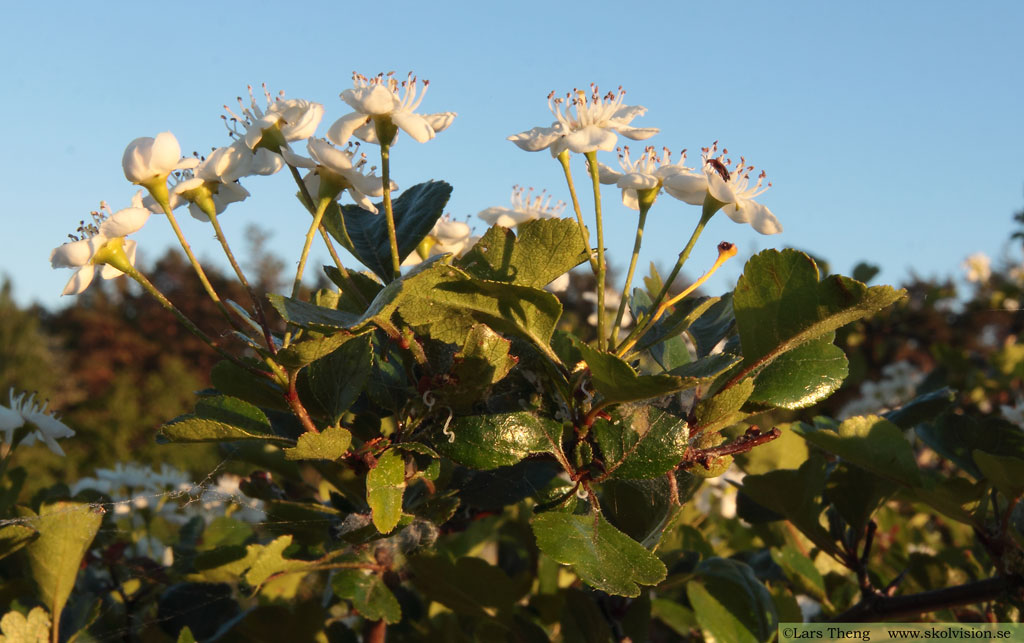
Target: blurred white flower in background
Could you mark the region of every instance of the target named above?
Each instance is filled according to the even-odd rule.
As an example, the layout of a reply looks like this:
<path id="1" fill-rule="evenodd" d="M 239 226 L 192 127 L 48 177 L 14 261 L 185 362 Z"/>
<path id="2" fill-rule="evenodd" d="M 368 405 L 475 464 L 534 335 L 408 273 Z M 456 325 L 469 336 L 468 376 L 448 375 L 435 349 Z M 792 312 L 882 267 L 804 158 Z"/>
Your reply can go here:
<path id="1" fill-rule="evenodd" d="M 837 417 L 841 420 L 860 415 L 883 413 L 896 408 L 915 397 L 917 386 L 924 380 L 925 374 L 910 362 L 900 361 L 882 367 L 882 379 L 877 382 L 866 381 L 861 384 L 860 397 L 850 401 L 839 410 Z"/>
<path id="2" fill-rule="evenodd" d="M 3 441 L 9 444 L 13 443 L 14 431 L 27 425 L 32 430 L 21 440 L 20 444 L 30 445 L 38 440 L 44 442 L 51 451 L 60 456 L 65 456 L 64 452 L 55 440 L 73 436 L 75 432 L 64 424 L 51 412 L 47 411 L 47 402 L 40 405 L 36 403 L 34 394 L 26 398 L 26 392 L 15 395 L 13 387 L 9 391 L 9 406 L 0 405 L 0 432 L 3 436 Z"/>
<path id="3" fill-rule="evenodd" d="M 969 282 L 983 284 L 987 282 L 991 276 L 991 261 L 987 255 L 981 251 L 968 256 L 962 265 L 966 273 L 966 278 Z"/>

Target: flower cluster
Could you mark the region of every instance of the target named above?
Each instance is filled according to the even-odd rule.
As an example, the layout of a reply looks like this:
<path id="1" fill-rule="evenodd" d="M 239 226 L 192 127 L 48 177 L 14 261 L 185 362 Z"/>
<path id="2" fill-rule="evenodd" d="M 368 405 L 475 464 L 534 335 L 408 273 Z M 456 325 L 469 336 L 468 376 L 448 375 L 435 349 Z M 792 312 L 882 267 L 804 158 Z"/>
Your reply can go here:
<path id="1" fill-rule="evenodd" d="M 510 228 L 517 226 L 527 221 L 538 219 L 559 218 L 566 207 L 565 202 L 559 201 L 552 204 L 552 197 L 543 190 L 538 194 L 534 196 L 534 188 L 527 189 L 517 185 L 513 189 L 511 198 L 512 208 L 491 206 L 478 213 L 478 217 L 491 225 L 499 225 Z"/>

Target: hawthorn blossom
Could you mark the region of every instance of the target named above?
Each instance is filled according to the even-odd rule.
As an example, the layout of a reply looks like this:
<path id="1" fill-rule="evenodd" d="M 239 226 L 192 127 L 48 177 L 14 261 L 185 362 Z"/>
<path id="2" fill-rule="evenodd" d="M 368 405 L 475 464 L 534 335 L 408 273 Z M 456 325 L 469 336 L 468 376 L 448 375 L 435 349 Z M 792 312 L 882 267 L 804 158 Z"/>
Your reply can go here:
<path id="1" fill-rule="evenodd" d="M 123 153 L 122 164 L 125 177 L 132 183 L 143 184 L 154 179 L 166 178 L 172 171 L 194 167 L 199 163 L 196 159 L 182 159 L 180 146 L 175 136 L 170 132 L 163 132 L 154 137 L 139 137 L 130 142 Z"/>
<path id="2" fill-rule="evenodd" d="M 378 210 L 368 197 L 383 197 L 384 191 L 381 178 L 375 175 L 375 167 L 369 167 L 369 174 L 365 173 L 367 164 L 366 154 L 359 154 L 359 159 L 352 163 L 358 152 L 358 145 L 349 144 L 346 149 L 338 149 L 325 139 L 310 138 L 307 143 L 307 149 L 311 158 L 306 158 L 289 151 L 283 151 L 283 155 L 289 164 L 314 170 L 307 178 L 306 184 L 310 194 L 316 198 L 328 197 L 335 198 L 342 190 L 346 191 L 361 208 L 376 214 Z M 399 186 L 392 180 L 389 187 L 391 191 L 396 191 Z"/>
<path id="3" fill-rule="evenodd" d="M 448 214 L 437 220 L 429 235 L 435 242 L 430 251 L 430 256 L 446 253 L 451 253 L 457 256 L 475 244 L 470 227 L 467 223 L 453 220 Z"/>
<path id="4" fill-rule="evenodd" d="M 614 150 L 618 133 L 634 140 L 644 140 L 659 132 L 657 128 L 639 128 L 629 125 L 632 120 L 646 112 L 646 107 L 622 105 L 625 91 L 619 86 L 618 93 L 610 92 L 602 97 L 596 84 L 591 84 L 590 98 L 584 90 L 574 90 L 564 98 L 554 98 L 554 91 L 548 95 L 548 105 L 556 120 L 550 127 L 538 127 L 507 138 L 525 151 L 539 151 L 547 148 L 555 158 L 564 150 L 580 153 Z"/>
<path id="5" fill-rule="evenodd" d="M 761 234 L 775 234 L 782 231 L 781 224 L 768 208 L 752 200 L 772 186 L 770 182 L 764 185 L 766 175 L 764 171 L 759 174 L 753 186 L 749 185 L 751 174 L 754 170 L 754 166 L 746 164 L 746 159 L 740 156 L 740 163 L 733 169 L 731 159 L 726 158 L 727 150 L 723 148 L 721 154 L 717 154 L 717 141 L 709 148 L 703 148 L 704 171 L 710 196 L 723 204 L 723 210 L 736 223 L 748 223 Z M 678 187 L 682 180 L 678 179 L 672 182 Z"/>
<path id="6" fill-rule="evenodd" d="M 526 189 L 516 184 L 513 188 L 511 199 L 512 208 L 498 207 L 490 207 L 478 213 L 479 217 L 491 225 L 499 225 L 510 228 L 530 220 L 538 219 L 559 218 L 566 205 L 562 200 L 551 204 L 552 197 L 543 190 L 534 197 L 534 188 Z"/>
<path id="7" fill-rule="evenodd" d="M 966 277 L 969 282 L 983 284 L 987 282 L 991 276 L 991 261 L 987 255 L 982 252 L 971 254 L 962 264 L 962 266 L 966 272 Z"/>
<path id="8" fill-rule="evenodd" d="M 238 183 L 238 179 L 249 174 L 254 167 L 255 155 L 241 145 L 232 144 L 215 150 L 194 168 L 180 171 L 177 182 L 171 190 L 171 194 L 188 203 L 191 216 L 199 221 L 209 221 L 209 209 L 217 216 L 224 211 L 228 204 L 246 199 L 251 194 Z M 171 203 L 172 209 L 182 204 L 180 200 Z"/>
<path id="9" fill-rule="evenodd" d="M 406 80 L 399 82 L 391 72 L 386 75 L 382 73 L 372 78 L 353 72 L 353 88 L 342 91 L 339 97 L 356 111 L 340 118 L 328 129 L 327 138 L 336 144 L 344 146 L 353 135 L 366 142 L 380 144 L 377 127 L 378 122 L 389 124 L 406 132 L 415 140 L 422 143 L 430 140 L 450 125 L 456 116 L 455 112 L 447 112 L 431 114 L 415 114 L 427 91 L 429 81 L 423 81 L 423 91 L 419 92 L 418 79 L 410 72 Z M 385 143 L 393 144 L 398 136 L 396 130 L 393 139 Z"/>
<path id="10" fill-rule="evenodd" d="M 324 108 L 321 104 L 302 99 L 283 99 L 284 92 L 279 92 L 278 97 L 272 97 L 265 83 L 263 89 L 267 108 L 261 108 L 254 95 L 252 85 L 248 86 L 249 103 L 247 107 L 241 97 L 237 98 L 240 108 L 240 113 L 236 113 L 225 105 L 224 108 L 231 117 L 223 116 L 231 137 L 242 142 L 252 153 L 264 148 L 273 153 L 279 153 L 289 142 L 308 138 L 313 135 L 323 116 Z"/>
<path id="11" fill-rule="evenodd" d="M 143 206 L 141 191 L 134 196 L 132 206 L 111 214 L 109 207 L 101 202 L 101 211 L 92 212 L 93 223 L 86 224 L 83 220 L 77 231 L 78 235 L 69 235 L 72 241 L 64 244 L 52 251 L 50 259 L 53 268 L 64 267 L 77 268 L 61 295 L 78 294 L 84 291 L 92 281 L 98 268 L 101 278 L 110 279 L 123 275 L 123 271 L 107 261 L 113 256 L 134 265 L 137 243 L 131 240 L 124 240 L 125 236 L 141 229 L 150 215 L 150 211 Z M 123 257 L 115 256 L 123 253 Z"/>
<path id="12" fill-rule="evenodd" d="M 26 399 L 26 392 L 15 396 L 13 387 L 9 391 L 9 407 L 0 405 L 0 434 L 3 434 L 3 441 L 9 444 L 13 443 L 15 431 L 27 424 L 31 430 L 20 442 L 25 445 L 31 445 L 37 440 L 44 442 L 55 455 L 64 456 L 64 452 L 55 440 L 73 436 L 75 432 L 64 424 L 52 413 L 47 411 L 47 402 L 40 405 L 36 404 L 34 394 Z"/>
<path id="13" fill-rule="evenodd" d="M 686 150 L 682 150 L 678 163 L 672 163 L 671 153 L 666 146 L 659 158 L 653 145 L 646 147 L 637 161 L 630 159 L 629 146 L 618 148 L 619 162 L 623 172 L 616 172 L 606 165 L 599 163 L 599 176 L 602 183 L 613 184 L 622 189 L 622 200 L 625 207 L 639 211 L 638 192 L 648 190 L 659 190 L 663 187 L 671 196 L 693 205 L 701 205 L 707 192 L 707 180 L 705 176 L 684 165 L 686 158 Z"/>

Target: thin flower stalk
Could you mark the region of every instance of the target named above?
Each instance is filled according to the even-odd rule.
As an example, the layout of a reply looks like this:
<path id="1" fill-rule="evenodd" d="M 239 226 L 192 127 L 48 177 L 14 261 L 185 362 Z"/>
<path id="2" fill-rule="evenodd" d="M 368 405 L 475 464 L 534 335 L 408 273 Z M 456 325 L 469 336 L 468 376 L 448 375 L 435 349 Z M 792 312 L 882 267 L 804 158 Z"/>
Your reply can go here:
<path id="1" fill-rule="evenodd" d="M 629 300 L 630 290 L 642 243 L 643 234 L 647 216 L 658 194 L 658 188 L 638 192 L 638 201 L 640 209 L 634 246 L 629 266 L 620 299 L 620 303 L 612 326 L 612 330 L 608 345 L 614 346 L 617 341 L 626 307 Z"/>
<path id="2" fill-rule="evenodd" d="M 664 281 L 662 288 L 652 302 L 651 311 L 656 310 L 664 300 L 673 282 L 678 275 L 707 224 L 716 212 L 721 208 L 721 203 L 712 198 L 707 198 L 703 207 L 702 215 L 683 250 L 679 254 L 677 261 L 669 275 Z M 616 353 L 620 357 L 644 334 L 653 326 L 652 317 L 647 315 L 639 319 L 633 329 L 623 341 Z"/>
<path id="3" fill-rule="evenodd" d="M 601 205 L 601 200 L 599 170 L 595 151 L 588 151 L 585 155 L 593 184 L 597 239 L 597 298 L 598 320 L 598 350 L 604 350 L 606 334 L 606 313 L 604 308 L 605 292 L 606 270 L 604 251 L 603 224 Z"/>
<path id="4" fill-rule="evenodd" d="M 401 262 L 397 243 L 397 239 L 390 188 L 390 144 L 382 142 L 389 139 L 382 136 L 382 132 L 378 132 L 378 138 L 382 141 L 380 145 L 382 182 L 383 188 L 383 199 L 391 258 L 392 262 L 393 278 L 397 279 L 400 275 L 400 268 Z M 379 131 L 387 126 L 381 121 L 377 121 Z"/>
<path id="5" fill-rule="evenodd" d="M 565 175 L 578 225 L 588 253 L 588 259 L 593 272 L 596 275 L 598 271 L 598 267 L 594 251 L 589 242 L 589 233 L 584 223 L 577 195 L 574 186 L 569 159 L 569 152 L 567 149 L 562 151 L 555 157 L 559 162 L 563 169 Z"/>
<path id="6" fill-rule="evenodd" d="M 648 329 L 670 308 L 697 289 L 713 275 L 725 262 L 736 254 L 737 250 L 735 245 L 727 242 L 722 242 L 718 247 L 719 255 L 712 267 L 682 292 L 668 300 L 659 304 L 646 324 Z M 617 356 L 624 357 L 644 333 L 641 333 L 634 338 L 625 342 L 616 352 Z"/>

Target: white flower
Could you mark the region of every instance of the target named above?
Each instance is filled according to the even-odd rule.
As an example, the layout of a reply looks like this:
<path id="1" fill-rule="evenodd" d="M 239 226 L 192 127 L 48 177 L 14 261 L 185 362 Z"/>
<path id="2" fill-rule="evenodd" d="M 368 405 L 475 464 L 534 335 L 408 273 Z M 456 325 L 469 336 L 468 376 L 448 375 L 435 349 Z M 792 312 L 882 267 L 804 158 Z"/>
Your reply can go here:
<path id="1" fill-rule="evenodd" d="M 467 223 L 453 220 L 448 214 L 437 220 L 429 235 L 435 242 L 430 251 L 430 256 L 446 253 L 451 253 L 457 256 L 475 244 L 470 227 Z"/>
<path id="2" fill-rule="evenodd" d="M 183 169 L 177 177 L 178 181 L 173 187 L 171 194 L 179 199 L 171 199 L 172 210 L 181 204 L 181 200 L 188 201 L 190 216 L 201 221 L 209 221 L 209 217 L 204 208 L 213 208 L 213 212 L 218 215 L 224 211 L 228 204 L 246 199 L 251 194 L 236 181 L 241 177 L 250 174 L 254 167 L 256 156 L 238 143 L 216 149 L 193 169 Z M 266 154 L 280 158 L 261 149 Z"/>
<path id="3" fill-rule="evenodd" d="M 362 153 L 354 164 L 353 160 L 358 152 L 358 145 L 349 144 L 348 149 L 338 149 L 324 139 L 309 138 L 307 149 L 310 155 L 309 159 L 287 151 L 283 151 L 284 158 L 293 166 L 315 169 L 316 174 L 308 178 L 307 187 L 314 198 L 336 195 L 344 189 L 360 207 L 375 214 L 377 209 L 370 200 L 368 196 L 381 197 L 384 193 L 381 177 L 376 176 L 374 167 L 369 168 L 369 174 L 364 174 L 367 163 L 366 155 Z M 392 180 L 390 184 L 391 191 L 396 191 L 399 186 Z M 321 192 L 325 182 L 328 187 L 326 193 Z"/>
<path id="4" fill-rule="evenodd" d="M 966 272 L 966 277 L 968 281 L 975 283 L 983 284 L 987 282 L 991 276 L 991 261 L 985 253 L 979 252 L 971 255 L 963 262 L 962 266 Z"/>
<path id="5" fill-rule="evenodd" d="M 123 155 L 122 164 L 125 177 L 132 183 L 140 184 L 155 178 L 165 177 L 175 170 L 196 166 L 196 159 L 181 159 L 180 144 L 171 132 L 163 132 L 154 137 L 144 137 L 136 138 L 128 144 Z"/>
<path id="6" fill-rule="evenodd" d="M 415 113 L 427 91 L 430 81 L 424 81 L 422 93 L 418 91 L 418 79 L 410 72 L 406 81 L 397 82 L 392 73 L 378 75 L 370 79 L 353 71 L 353 88 L 342 91 L 339 97 L 355 111 L 337 120 L 328 130 L 326 138 L 339 145 L 345 145 L 352 135 L 366 142 L 379 144 L 376 126 L 376 120 L 384 120 L 405 131 L 417 141 L 422 143 L 430 140 L 450 125 L 456 116 L 455 112 L 448 112 L 422 115 Z M 392 139 L 388 144 L 393 144 L 396 139 Z"/>
<path id="7" fill-rule="evenodd" d="M 553 158 L 567 149 L 573 152 L 584 153 L 598 150 L 613 151 L 618 133 L 635 140 L 644 140 L 659 132 L 657 128 L 637 128 L 628 124 L 636 117 L 646 113 L 645 107 L 623 105 L 624 90 L 620 87 L 618 93 L 610 92 L 601 98 L 598 86 L 592 84 L 589 100 L 585 91 L 577 90 L 567 94 L 565 98 L 554 98 L 554 91 L 548 95 L 549 108 L 557 120 L 549 127 L 538 127 L 507 138 L 522 149 L 529 151 L 550 150 Z"/>
<path id="8" fill-rule="evenodd" d="M 64 424 L 54 415 L 48 412 L 46 402 L 40 406 L 35 403 L 34 394 L 26 399 L 26 392 L 15 396 L 13 387 L 9 392 L 9 408 L 0 404 L 0 431 L 3 435 L 3 442 L 13 443 L 14 431 L 28 424 L 32 430 L 22 439 L 21 444 L 32 445 L 37 439 L 43 441 L 52 452 L 60 456 L 66 455 L 55 440 L 72 436 L 76 433 Z"/>
<path id="9" fill-rule="evenodd" d="M 771 182 L 764 186 L 765 174 L 764 170 L 759 174 L 753 186 L 749 185 L 750 176 L 755 167 L 746 165 L 745 159 L 740 156 L 740 162 L 735 168 L 731 168 L 732 160 L 725 158 L 727 150 L 723 148 L 722 153 L 717 155 L 717 140 L 711 148 L 703 148 L 704 171 L 707 181 L 709 194 L 715 199 L 724 204 L 723 210 L 736 223 L 748 223 L 761 234 L 775 234 L 782 231 L 781 224 L 768 208 L 752 200 L 771 187 Z"/>
<path id="10" fill-rule="evenodd" d="M 92 212 L 93 223 L 87 224 L 83 221 L 78 230 L 79 236 L 70 235 L 73 240 L 53 250 L 50 258 L 52 267 L 70 267 L 78 269 L 67 284 L 62 294 L 79 294 L 86 289 L 94 277 L 97 267 L 94 261 L 98 252 L 116 250 L 123 245 L 123 251 L 129 264 L 134 264 L 136 249 L 136 242 L 122 238 L 140 229 L 149 217 L 150 211 L 142 206 L 141 190 L 133 199 L 133 206 L 111 214 L 105 203 L 100 205 L 104 212 Z M 119 276 L 124 273 L 112 265 L 104 263 L 99 269 L 101 278 L 110 279 Z"/>
<path id="11" fill-rule="evenodd" d="M 850 401 L 838 411 L 837 416 L 841 420 L 860 415 L 879 414 L 897 408 L 914 397 L 918 385 L 924 380 L 925 374 L 911 363 L 905 360 L 886 365 L 882 370 L 882 379 L 877 382 L 867 381 L 863 382 L 860 388 L 860 397 Z"/>
<path id="12" fill-rule="evenodd" d="M 634 210 L 639 210 L 638 191 L 665 189 L 671 196 L 693 205 L 701 205 L 707 192 L 707 180 L 703 173 L 694 173 L 693 169 L 685 166 L 686 150 L 681 151 L 679 163 L 672 163 L 671 153 L 667 148 L 663 148 L 662 157 L 658 157 L 655 149 L 652 145 L 645 148 L 639 159 L 631 161 L 628 147 L 619 148 L 619 162 L 623 172 L 619 173 L 599 162 L 599 176 L 602 183 L 613 184 L 622 189 L 622 201 L 625 206 Z"/>
<path id="13" fill-rule="evenodd" d="M 566 272 L 549 283 L 545 288 L 549 291 L 556 294 L 561 294 L 566 292 L 571 282 L 570 273 Z"/>
<path id="14" fill-rule="evenodd" d="M 537 219 L 558 218 L 566 207 L 565 203 L 561 201 L 551 204 L 552 197 L 543 190 L 534 197 L 532 187 L 527 190 L 517 184 L 513 189 L 511 198 L 512 208 L 496 207 L 490 207 L 478 213 L 479 217 L 491 225 L 499 225 L 510 228 L 530 220 Z"/>
<path id="15" fill-rule="evenodd" d="M 324 111 L 323 105 L 302 99 L 283 99 L 283 91 L 274 99 L 264 83 L 263 92 L 266 102 L 266 108 L 261 108 L 257 102 L 251 84 L 248 88 L 250 103 L 247 107 L 240 96 L 237 100 L 242 114 L 237 114 L 224 106 L 231 118 L 224 117 L 231 136 L 243 142 L 249 150 L 256 151 L 261 148 L 278 153 L 282 147 L 287 147 L 288 142 L 305 139 L 313 135 L 322 118 Z M 240 131 L 237 127 L 243 127 L 245 131 Z"/>

